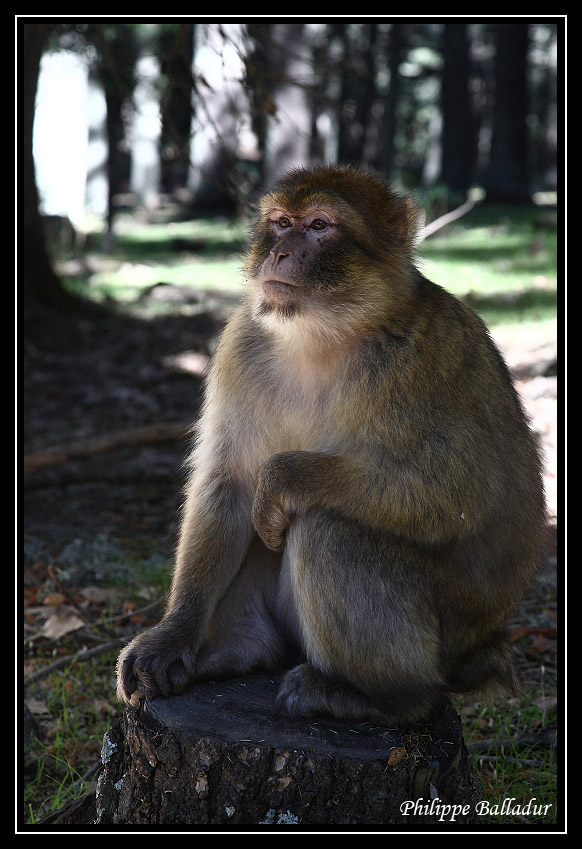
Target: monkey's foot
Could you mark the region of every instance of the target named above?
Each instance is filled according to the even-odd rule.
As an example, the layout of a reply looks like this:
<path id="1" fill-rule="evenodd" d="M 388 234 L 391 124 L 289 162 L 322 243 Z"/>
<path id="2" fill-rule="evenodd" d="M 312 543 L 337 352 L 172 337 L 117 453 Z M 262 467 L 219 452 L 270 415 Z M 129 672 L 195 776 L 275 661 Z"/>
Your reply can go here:
<path id="1" fill-rule="evenodd" d="M 352 719 L 387 718 L 373 707 L 368 698 L 356 688 L 324 675 L 308 663 L 304 663 L 288 671 L 280 686 L 276 701 L 278 706 L 289 713 L 297 716 L 332 715 L 339 719 Z"/>
<path id="2" fill-rule="evenodd" d="M 120 654 L 117 665 L 117 695 L 120 700 L 134 706 L 145 700 L 150 700 L 160 695 L 166 696 L 183 692 L 196 675 L 196 653 L 185 642 L 183 636 L 178 634 L 161 624 L 140 635 L 125 647 Z"/>

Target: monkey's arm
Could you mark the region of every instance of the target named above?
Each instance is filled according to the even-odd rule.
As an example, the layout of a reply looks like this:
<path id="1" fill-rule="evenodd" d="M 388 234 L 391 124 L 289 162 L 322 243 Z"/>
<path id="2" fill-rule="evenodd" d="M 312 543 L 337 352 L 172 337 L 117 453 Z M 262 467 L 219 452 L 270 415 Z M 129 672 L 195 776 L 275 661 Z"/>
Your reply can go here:
<path id="1" fill-rule="evenodd" d="M 125 701 L 147 697 L 178 692 L 196 675 L 197 654 L 217 604 L 227 590 L 245 558 L 254 534 L 250 516 L 254 483 L 250 481 L 242 459 L 245 453 L 240 447 L 240 404 L 232 386 L 241 383 L 231 348 L 223 343 L 216 353 L 207 383 L 204 408 L 197 427 L 197 443 L 191 458 L 191 474 L 187 484 L 174 571 L 165 613 L 160 623 L 137 637 L 122 651 L 118 663 L 118 697 Z M 252 419 L 250 412 L 244 420 Z"/>
<path id="2" fill-rule="evenodd" d="M 475 482 L 457 468 L 457 474 L 437 474 L 417 463 L 386 463 L 380 467 L 373 468 L 354 457 L 302 451 L 290 451 L 274 455 L 261 467 L 252 510 L 253 523 L 264 543 L 273 550 L 283 550 L 286 531 L 293 517 L 318 507 L 332 510 L 374 528 L 390 530 L 422 543 L 439 544 L 470 531 L 480 522 L 472 506 L 477 500 L 473 492 Z"/>

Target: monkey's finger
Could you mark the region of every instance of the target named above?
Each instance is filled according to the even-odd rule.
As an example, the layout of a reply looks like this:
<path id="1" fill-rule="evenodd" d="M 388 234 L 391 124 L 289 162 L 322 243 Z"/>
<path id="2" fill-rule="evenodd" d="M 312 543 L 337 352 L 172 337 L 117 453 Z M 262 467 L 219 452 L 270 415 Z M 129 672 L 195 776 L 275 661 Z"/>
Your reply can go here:
<path id="1" fill-rule="evenodd" d="M 282 551 L 284 547 L 288 523 L 287 518 L 281 514 L 277 515 L 271 510 L 269 514 L 265 511 L 261 511 L 257 509 L 253 512 L 252 520 L 256 531 L 263 543 L 272 551 Z"/>
<path id="2" fill-rule="evenodd" d="M 169 684 L 172 693 L 177 694 L 183 693 L 191 677 L 181 660 L 178 660 L 169 667 L 167 672 Z"/>
<path id="3" fill-rule="evenodd" d="M 153 666 L 152 674 L 155 682 L 155 693 L 152 687 L 152 694 L 148 700 L 155 697 L 155 695 L 161 694 L 163 696 L 168 696 L 173 692 L 169 682 L 168 673 L 169 664 L 166 660 L 165 662 L 156 662 Z"/>
<path id="4" fill-rule="evenodd" d="M 155 658 L 138 658 L 134 663 L 134 672 L 139 681 L 137 689 L 142 692 L 146 700 L 150 701 L 161 692 L 165 694 L 163 689 L 165 680 L 165 675 L 159 673 L 156 669 Z"/>
<path id="5" fill-rule="evenodd" d="M 119 670 L 119 684 L 118 691 L 123 698 L 123 700 L 130 701 L 133 694 L 139 687 L 139 683 L 134 672 L 134 655 L 128 653 L 121 662 Z"/>

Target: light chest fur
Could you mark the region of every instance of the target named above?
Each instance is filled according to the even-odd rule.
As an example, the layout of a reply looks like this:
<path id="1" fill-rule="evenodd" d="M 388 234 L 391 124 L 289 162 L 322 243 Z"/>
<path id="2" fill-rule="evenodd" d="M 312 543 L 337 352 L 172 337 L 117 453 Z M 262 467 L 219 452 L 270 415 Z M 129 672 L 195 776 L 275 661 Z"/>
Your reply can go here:
<path id="1" fill-rule="evenodd" d="M 336 349 L 323 351 L 314 346 L 294 344 L 284 337 L 273 341 L 252 358 L 252 369 L 242 356 L 225 372 L 220 351 L 208 383 L 205 409 L 199 428 L 199 447 L 195 456 L 195 464 L 200 468 L 222 454 L 229 473 L 236 479 L 253 482 L 262 463 L 276 453 L 295 450 L 329 453 L 344 453 L 356 440 L 358 431 L 356 419 L 346 415 L 346 398 L 350 393 L 348 368 L 352 352 L 347 344 Z M 241 393 L 240 387 L 247 386 L 249 391 Z M 224 342 L 230 347 L 228 333 Z"/>

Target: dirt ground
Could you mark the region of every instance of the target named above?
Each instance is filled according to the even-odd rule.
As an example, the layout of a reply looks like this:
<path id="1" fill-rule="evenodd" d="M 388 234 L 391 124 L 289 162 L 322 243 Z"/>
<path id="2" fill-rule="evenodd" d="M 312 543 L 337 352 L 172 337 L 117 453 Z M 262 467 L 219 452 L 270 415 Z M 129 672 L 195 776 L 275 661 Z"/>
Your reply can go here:
<path id="1" fill-rule="evenodd" d="M 79 323 L 73 350 L 43 350 L 30 342 L 24 345 L 24 450 L 30 453 L 75 440 L 82 440 L 153 424 L 194 421 L 201 401 L 202 372 L 231 304 L 226 301 L 219 308 L 205 309 L 203 303 L 195 314 L 138 320 L 122 317 Z M 53 465 L 25 477 L 21 502 L 26 570 L 39 560 L 68 566 L 72 584 L 105 581 L 107 569 L 122 569 L 123 554 L 171 559 L 174 548 L 188 440 L 183 437 L 142 445 L 130 444 L 102 453 Z M 548 508 L 554 530 L 557 525 L 557 404 L 556 351 L 554 339 L 525 336 L 498 338 L 544 451 Z M 517 614 L 513 626 L 547 630 L 548 616 L 555 621 L 557 560 L 554 542 L 550 542 L 546 570 Z M 542 648 L 547 661 L 555 668 L 555 640 L 547 639 Z"/>

